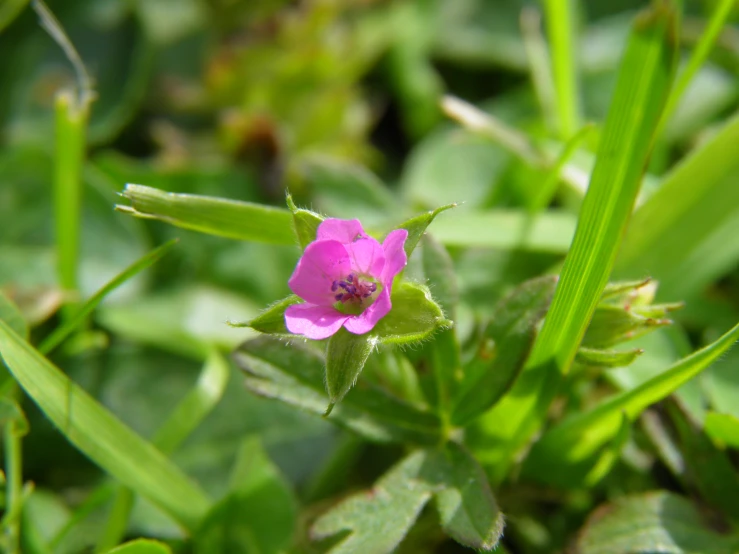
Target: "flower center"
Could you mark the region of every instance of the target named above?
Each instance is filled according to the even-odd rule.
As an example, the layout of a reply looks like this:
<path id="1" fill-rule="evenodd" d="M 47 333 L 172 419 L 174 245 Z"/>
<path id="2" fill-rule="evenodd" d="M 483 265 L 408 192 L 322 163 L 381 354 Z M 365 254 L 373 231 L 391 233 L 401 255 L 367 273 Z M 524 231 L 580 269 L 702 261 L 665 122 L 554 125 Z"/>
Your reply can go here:
<path id="1" fill-rule="evenodd" d="M 361 277 L 351 273 L 343 279 L 333 281 L 331 289 L 335 294 L 335 300 L 347 308 L 354 308 L 358 307 L 363 308 L 370 304 L 373 300 L 373 296 L 377 291 L 378 287 L 376 282 Z"/>

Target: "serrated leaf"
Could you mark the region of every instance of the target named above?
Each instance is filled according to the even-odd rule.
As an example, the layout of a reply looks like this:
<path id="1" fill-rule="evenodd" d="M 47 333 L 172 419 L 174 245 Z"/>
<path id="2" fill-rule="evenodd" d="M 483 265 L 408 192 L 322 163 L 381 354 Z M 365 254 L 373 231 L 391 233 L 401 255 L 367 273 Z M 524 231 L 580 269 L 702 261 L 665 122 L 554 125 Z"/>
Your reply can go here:
<path id="1" fill-rule="evenodd" d="M 259 437 L 252 437 L 244 441 L 238 453 L 230 490 L 226 497 L 217 503 L 206 516 L 194 536 L 194 554 L 254 552 L 269 554 L 277 554 L 289 546 L 293 535 L 297 512 L 297 502 L 289 486 L 265 452 Z"/>
<path id="2" fill-rule="evenodd" d="M 705 369 L 732 346 L 739 338 L 739 324 L 712 344 L 679 361 L 660 374 L 632 389 L 616 395 L 589 411 L 576 414 L 550 429 L 533 447 L 524 466 L 524 472 L 535 479 L 564 486 L 571 486 L 580 482 L 596 461 L 595 457 L 603 445 L 611 441 L 618 431 L 623 413 L 632 421 L 650 405 L 668 396 L 687 381 Z"/>
<path id="3" fill-rule="evenodd" d="M 731 554 L 739 548 L 739 539 L 720 535 L 709 527 L 695 506 L 683 497 L 664 491 L 657 491 L 648 493 L 623 497 L 608 505 L 602 506 L 591 515 L 578 538 L 576 552 L 580 554 L 631 554 L 637 552 L 658 552 L 666 554 Z"/>
<path id="4" fill-rule="evenodd" d="M 378 339 L 380 343 L 405 344 L 422 340 L 433 334 L 437 329 L 450 326 L 451 322 L 446 319 L 441 309 L 432 298 L 430 291 L 425 286 L 409 282 L 402 282 L 394 285 L 391 297 L 392 309 L 385 317 L 380 320 L 371 332 L 372 336 Z"/>
<path id="5" fill-rule="evenodd" d="M 457 425 L 464 425 L 483 413 L 495 404 L 510 387 L 524 366 L 534 341 L 538 325 L 548 308 L 557 283 L 557 278 L 553 276 L 546 276 L 525 282 L 500 301 L 483 333 L 477 354 L 464 369 L 465 380 L 454 402 L 452 421 Z"/>
<path id="6" fill-rule="evenodd" d="M 329 404 L 324 415 L 329 414 L 333 408 L 346 394 L 354 385 L 377 341 L 371 335 L 356 335 L 342 328 L 328 340 L 326 356 L 326 388 L 329 398 Z"/>
<path id="7" fill-rule="evenodd" d="M 325 412 L 327 401 L 325 390 L 325 359 L 321 352 L 307 345 L 293 343 L 288 349 L 282 341 L 265 336 L 243 343 L 234 353 L 234 361 L 247 373 L 246 387 L 256 394 L 279 400 L 319 415 Z M 350 395 L 335 407 L 329 420 L 349 429 L 370 440 L 380 442 L 407 442 L 419 444 L 436 444 L 440 439 L 440 423 L 437 415 L 422 411 L 365 382 L 360 382 Z"/>
<path id="8" fill-rule="evenodd" d="M 105 554 L 171 554 L 171 549 L 164 543 L 148 539 L 138 539 L 126 543 L 105 552 Z"/>
<path id="9" fill-rule="evenodd" d="M 265 334 L 282 335 L 293 335 L 286 329 L 285 318 L 285 311 L 290 306 L 302 302 L 302 299 L 296 295 L 291 295 L 283 299 L 270 306 L 255 318 L 247 322 L 239 323 L 227 323 L 233 327 L 248 327 Z"/>
<path id="10" fill-rule="evenodd" d="M 498 507 L 482 469 L 474 459 L 457 444 L 449 443 L 441 449 L 415 451 L 400 462 L 380 479 L 371 490 L 351 497 L 343 501 L 317 520 L 312 529 L 312 535 L 318 539 L 347 531 L 351 533 L 329 552 L 333 554 L 355 552 L 390 553 L 405 535 L 430 497 L 434 497 L 443 530 L 461 544 L 477 549 L 489 551 L 496 547 L 503 530 L 503 516 Z"/>
<path id="11" fill-rule="evenodd" d="M 424 466 L 421 478 L 432 487 L 443 530 L 458 542 L 471 548 L 489 551 L 495 548 L 503 532 L 504 518 L 495 500 L 484 472 L 480 466 L 468 452 L 455 443 L 448 443 L 444 450 L 433 453 Z"/>
<path id="12" fill-rule="evenodd" d="M 293 201 L 291 196 L 287 195 L 287 203 L 288 207 L 292 213 L 293 219 L 293 226 L 300 245 L 303 249 L 309 244 L 316 240 L 317 228 L 323 220 L 323 217 L 316 213 L 309 210 L 298 208 Z"/>
<path id="13" fill-rule="evenodd" d="M 580 347 L 575 358 L 576 362 L 584 365 L 608 368 L 621 367 L 627 366 L 634 362 L 639 355 L 643 354 L 644 350 L 639 348 L 625 351 L 606 350 L 584 347 Z"/>
<path id="14" fill-rule="evenodd" d="M 440 213 L 456 206 L 456 204 L 449 204 L 423 214 L 414 217 L 404 222 L 396 227 L 398 229 L 407 229 L 408 235 L 404 247 L 407 257 L 409 258 L 429 225 Z"/>
<path id="15" fill-rule="evenodd" d="M 150 499 L 188 529 L 193 529 L 211 503 L 206 495 L 172 463 L 149 443 L 137 435 L 24 341 L 4 323 L 0 320 L 0 353 L 8 368 L 23 389 L 72 444 L 102 468 L 138 493 Z"/>
<path id="16" fill-rule="evenodd" d="M 115 209 L 134 216 L 149 219 L 156 219 L 175 226 L 200 232 L 233 239 L 278 244 L 292 245 L 295 241 L 291 223 L 292 215 L 286 210 L 258 204 L 200 195 L 172 193 L 141 185 L 127 184 L 121 195 L 132 205 L 117 205 Z"/>
<path id="17" fill-rule="evenodd" d="M 349 531 L 349 535 L 329 551 L 332 554 L 354 554 L 358 553 L 389 554 L 402 540 L 432 495 L 430 487 L 417 479 L 428 457 L 428 452 L 418 449 L 395 466 L 380 479 L 372 489 L 352 496 L 340 503 L 318 519 L 311 529 L 311 537 L 319 539 Z"/>

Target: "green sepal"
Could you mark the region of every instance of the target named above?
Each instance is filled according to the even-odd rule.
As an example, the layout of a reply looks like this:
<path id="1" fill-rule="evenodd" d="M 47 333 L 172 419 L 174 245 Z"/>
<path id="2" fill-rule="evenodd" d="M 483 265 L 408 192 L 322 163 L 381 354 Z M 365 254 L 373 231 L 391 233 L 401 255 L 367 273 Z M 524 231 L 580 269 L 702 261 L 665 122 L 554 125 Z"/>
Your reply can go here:
<path id="1" fill-rule="evenodd" d="M 265 310 L 257 317 L 247 322 L 227 322 L 230 327 L 246 327 L 251 328 L 261 333 L 277 335 L 292 335 L 287 329 L 285 323 L 285 312 L 288 307 L 302 302 L 302 299 L 296 295 L 290 295 L 284 299 L 273 304 Z"/>
<path id="2" fill-rule="evenodd" d="M 632 339 L 650 332 L 659 327 L 671 324 L 671 320 L 644 316 L 632 310 L 609 304 L 601 304 L 596 309 L 580 346 L 599 348 L 606 348 Z"/>
<path id="3" fill-rule="evenodd" d="M 329 339 L 326 354 L 326 388 L 330 402 L 324 415 L 328 416 L 334 407 L 354 385 L 370 354 L 378 340 L 369 334 L 359 335 L 352 334 L 343 327 Z"/>
<path id="4" fill-rule="evenodd" d="M 445 318 L 442 309 L 432 298 L 430 291 L 426 286 L 409 282 L 402 282 L 394 285 L 391 296 L 392 308 L 390 312 L 379 321 L 370 334 L 380 342 L 387 344 L 407 344 L 423 340 L 429 337 L 436 331 L 442 328 L 450 327 L 453 323 Z"/>
<path id="5" fill-rule="evenodd" d="M 298 208 L 295 204 L 290 194 L 288 194 L 286 200 L 288 207 L 292 213 L 294 230 L 302 249 L 312 242 L 316 240 L 316 236 L 317 228 L 324 219 L 321 215 L 306 209 Z"/>
<path id="6" fill-rule="evenodd" d="M 618 367 L 624 367 L 633 363 L 645 350 L 639 348 L 625 351 L 604 350 L 593 348 L 582 347 L 578 350 L 575 361 L 583 365 L 609 368 Z"/>
<path id="7" fill-rule="evenodd" d="M 444 211 L 457 206 L 456 203 L 439 207 L 434 210 L 414 217 L 397 226 L 396 229 L 404 229 L 408 231 L 408 237 L 405 243 L 404 249 L 409 259 L 411 255 L 428 226 L 434 219 L 437 215 Z"/>

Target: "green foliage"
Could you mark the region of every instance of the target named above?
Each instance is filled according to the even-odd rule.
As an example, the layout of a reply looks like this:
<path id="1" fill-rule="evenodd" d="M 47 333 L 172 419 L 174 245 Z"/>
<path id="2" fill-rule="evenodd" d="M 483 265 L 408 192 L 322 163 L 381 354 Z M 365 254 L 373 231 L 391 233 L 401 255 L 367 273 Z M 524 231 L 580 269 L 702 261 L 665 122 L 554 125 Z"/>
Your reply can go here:
<path id="1" fill-rule="evenodd" d="M 43 357 L 4 323 L 0 321 L 0 352 L 8 368 L 27 393 L 73 444 L 122 482 L 158 503 L 184 526 L 192 528 L 208 508 L 209 501 L 202 491 L 150 444 L 139 437 Z"/>
<path id="2" fill-rule="evenodd" d="M 272 463 L 264 450 L 258 437 L 252 437 L 244 440 L 237 456 L 236 464 L 231 477 L 231 487 L 226 496 L 214 505 L 202 522 L 195 536 L 194 551 L 199 554 L 218 552 L 251 552 L 274 553 L 281 552 L 290 544 L 296 521 L 296 501 L 288 485 Z"/>
<path id="3" fill-rule="evenodd" d="M 684 498 L 669 492 L 658 491 L 640 495 L 628 496 L 598 510 L 587 523 L 577 543 L 578 551 L 584 554 L 620 554 L 628 552 L 647 552 L 656 550 L 672 554 L 686 554 L 690 553 L 721 554 L 736 551 L 738 539 L 720 535 L 708 526 L 696 507 Z"/>
<path id="4" fill-rule="evenodd" d="M 262 205 L 195 195 L 167 193 L 150 187 L 128 184 L 122 195 L 131 205 L 118 205 L 117 209 L 135 216 L 150 219 L 158 219 L 179 227 L 239 240 L 249 240 L 274 244 L 291 244 L 295 241 L 290 229 L 290 215 L 287 211 Z"/>
<path id="5" fill-rule="evenodd" d="M 0 10 L 0 290 L 0 431 L 2 435 L 0 550 L 13 554 L 218 552 L 300 554 L 320 552 L 416 553 L 470 550 L 520 553 L 736 552 L 739 520 L 739 381 L 736 370 L 739 309 L 737 160 L 737 50 L 731 39 L 738 12 L 731 0 L 656 0 L 637 19 L 624 2 L 549 1 L 525 6 L 519 0 L 267 1 L 165 0 L 53 3 L 6 0 Z M 363 336 L 341 330 L 325 341 L 310 341 L 287 332 L 284 310 L 302 300 L 290 292 L 287 278 L 324 218 L 358 219 L 377 240 L 394 228 L 407 229 L 407 267 L 393 280 L 392 310 Z"/>
<path id="6" fill-rule="evenodd" d="M 344 552 L 391 552 L 406 533 L 426 503 L 433 497 L 436 502 L 442 528 L 461 544 L 480 550 L 489 551 L 495 549 L 502 533 L 503 519 L 480 467 L 465 451 L 451 443 L 444 450 L 416 451 L 385 474 L 371 490 L 346 499 L 316 521 L 312 528 L 312 536 L 322 538 L 348 530 L 350 534 L 330 550 L 333 554 Z"/>

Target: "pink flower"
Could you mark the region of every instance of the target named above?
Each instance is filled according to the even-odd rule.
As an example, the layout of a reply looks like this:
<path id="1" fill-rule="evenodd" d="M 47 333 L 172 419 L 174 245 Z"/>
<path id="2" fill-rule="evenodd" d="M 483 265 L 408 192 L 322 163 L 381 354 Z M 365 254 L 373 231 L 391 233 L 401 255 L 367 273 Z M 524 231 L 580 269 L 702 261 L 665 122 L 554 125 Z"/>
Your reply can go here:
<path id="1" fill-rule="evenodd" d="M 352 334 L 366 334 L 391 310 L 390 294 L 394 277 L 406 266 L 407 257 L 403 247 L 409 232 L 400 228 L 389 233 L 382 244 L 366 234 L 358 220 L 325 219 L 318 227 L 316 240 L 307 246 L 288 283 L 291 290 L 306 302 L 287 307 L 285 318 L 287 329 L 292 333 L 299 334 L 311 339 L 324 339 L 334 334 L 343 326 Z"/>

